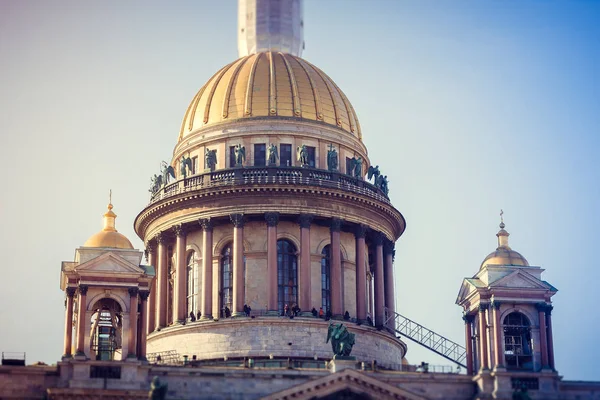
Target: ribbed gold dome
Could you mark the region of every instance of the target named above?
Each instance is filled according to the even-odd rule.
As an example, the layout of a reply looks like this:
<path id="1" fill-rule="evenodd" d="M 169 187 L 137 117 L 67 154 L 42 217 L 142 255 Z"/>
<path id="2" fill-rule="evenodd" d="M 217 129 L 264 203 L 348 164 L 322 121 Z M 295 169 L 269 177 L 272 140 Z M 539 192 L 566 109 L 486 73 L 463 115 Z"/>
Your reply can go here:
<path id="1" fill-rule="evenodd" d="M 115 230 L 115 220 L 117 216 L 112 210 L 113 206 L 109 203 L 108 210 L 104 215 L 104 225 L 103 230 L 93 235 L 84 243 L 83 247 L 111 248 L 133 249 L 131 242 L 123 235 Z"/>
<path id="2" fill-rule="evenodd" d="M 180 132 L 179 141 L 189 133 L 205 126 L 246 118 L 261 117 L 281 117 L 317 121 L 334 126 L 362 140 L 361 130 L 355 111 L 347 98 L 334 82 L 321 70 L 301 58 L 289 54 L 273 52 L 262 52 L 243 57 L 224 67 L 213 76 L 198 92 L 187 109 Z"/>

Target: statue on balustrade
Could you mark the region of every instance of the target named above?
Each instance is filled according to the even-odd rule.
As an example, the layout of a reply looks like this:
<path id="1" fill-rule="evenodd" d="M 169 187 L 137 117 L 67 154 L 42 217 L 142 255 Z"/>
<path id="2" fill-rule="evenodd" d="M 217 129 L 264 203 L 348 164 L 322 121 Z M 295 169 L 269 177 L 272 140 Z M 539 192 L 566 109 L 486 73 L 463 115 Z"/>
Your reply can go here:
<path id="1" fill-rule="evenodd" d="M 166 398 L 168 387 L 168 383 L 161 383 L 158 376 L 154 376 L 151 383 L 150 388 L 148 395 L 148 400 L 163 400 Z"/>
<path id="2" fill-rule="evenodd" d="M 328 343 L 331 339 L 332 349 L 334 354 L 334 358 L 339 357 L 349 357 L 351 353 L 353 345 L 355 344 L 355 334 L 349 332 L 344 324 L 340 324 L 334 325 L 332 322 L 329 326 L 328 331 L 326 343 Z"/>
<path id="3" fill-rule="evenodd" d="M 272 143 L 269 145 L 268 152 L 268 165 L 273 166 L 277 165 L 277 160 L 279 159 L 277 147 Z"/>
<path id="4" fill-rule="evenodd" d="M 302 144 L 302 145 L 297 147 L 297 159 L 303 167 L 308 166 L 309 164 L 309 159 L 308 150 L 306 146 L 307 145 Z"/>
<path id="5" fill-rule="evenodd" d="M 193 170 L 192 159 L 188 156 L 189 157 L 182 156 L 180 162 L 180 169 L 181 177 L 183 177 L 183 179 L 187 179 L 188 171 L 192 174 Z"/>
<path id="6" fill-rule="evenodd" d="M 389 192 L 388 184 L 388 180 L 387 175 L 385 176 L 380 176 L 379 180 L 380 180 L 378 187 L 382 190 L 385 195 L 387 196 Z"/>
<path id="7" fill-rule="evenodd" d="M 359 158 L 354 157 L 350 160 L 351 164 L 351 175 L 356 178 L 362 179 L 363 177 L 362 168 L 363 160 L 361 156 L 357 157 Z"/>
<path id="8" fill-rule="evenodd" d="M 327 154 L 327 162 L 328 170 L 331 171 L 337 171 L 338 169 L 338 154 L 336 150 L 331 143 Z"/>
<path id="9" fill-rule="evenodd" d="M 235 155 L 236 167 L 242 167 L 244 162 L 246 158 L 245 147 L 240 144 L 237 144 L 234 151 Z"/>
<path id="10" fill-rule="evenodd" d="M 211 150 L 208 148 L 206 148 L 205 155 L 205 163 L 206 169 L 211 171 L 211 172 L 215 170 L 217 162 L 217 158 L 216 154 L 217 150 Z"/>
<path id="11" fill-rule="evenodd" d="M 373 167 L 374 166 L 369 166 L 368 171 L 368 178 L 370 181 L 373 177 L 373 184 L 376 185 L 381 174 L 379 168 L 378 164 L 377 166 Z"/>
<path id="12" fill-rule="evenodd" d="M 153 195 L 160 190 L 160 188 L 162 185 L 162 176 L 154 174 L 154 175 L 151 179 L 151 186 L 149 190 L 149 192 Z"/>
<path id="13" fill-rule="evenodd" d="M 166 186 L 169 182 L 169 176 L 175 179 L 175 173 L 173 167 L 164 161 L 162 161 L 162 181 L 161 183 Z"/>

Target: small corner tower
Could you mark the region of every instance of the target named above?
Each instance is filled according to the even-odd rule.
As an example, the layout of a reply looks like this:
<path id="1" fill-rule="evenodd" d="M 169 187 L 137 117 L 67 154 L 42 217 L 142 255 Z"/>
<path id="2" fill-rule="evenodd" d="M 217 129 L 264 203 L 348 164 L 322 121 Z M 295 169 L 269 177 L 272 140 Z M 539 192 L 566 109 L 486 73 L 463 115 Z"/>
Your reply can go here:
<path id="1" fill-rule="evenodd" d="M 150 285 L 154 276 L 154 271 L 152 267 L 140 265 L 143 253 L 134 249 L 130 241 L 115 229 L 116 214 L 112 211 L 113 205 L 109 203 L 107 211 L 104 215 L 104 226 L 102 230 L 88 239 L 83 246 L 76 249 L 74 262 L 62 262 L 61 270 L 60 287 L 66 294 L 66 311 L 64 352 L 63 359 L 70 359 L 73 355 L 73 342 L 76 351 L 75 360 L 104 360 L 145 359 L 145 330 L 140 328 L 145 324 L 145 302 L 148 297 Z M 73 339 L 73 330 L 77 333 Z"/>
<path id="2" fill-rule="evenodd" d="M 551 298 L 558 290 L 542 279 L 541 275 L 544 270 L 538 266 L 531 266 L 521 254 L 511 248 L 508 242 L 509 234 L 506 230 L 501 211 L 500 229 L 497 234 L 498 247 L 484 259 L 477 273 L 471 278 L 464 279 L 456 302 L 464 311 L 468 374 L 483 376 L 479 386 L 482 391 L 486 391 L 485 376 L 510 380 L 497 387 L 511 388 L 510 379 L 518 379 L 519 374 L 528 374 L 542 372 L 552 372 L 554 368 L 554 359 L 551 317 Z M 532 385 L 539 384 L 538 378 L 531 379 Z"/>

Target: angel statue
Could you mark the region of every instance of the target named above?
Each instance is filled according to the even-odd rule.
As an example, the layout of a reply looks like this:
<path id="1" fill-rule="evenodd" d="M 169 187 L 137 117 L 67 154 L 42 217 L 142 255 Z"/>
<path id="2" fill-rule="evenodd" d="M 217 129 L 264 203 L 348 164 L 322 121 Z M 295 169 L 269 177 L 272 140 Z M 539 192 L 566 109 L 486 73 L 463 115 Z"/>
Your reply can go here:
<path id="1" fill-rule="evenodd" d="M 302 144 L 302 145 L 297 147 L 297 159 L 301 164 L 302 167 L 308 166 L 309 162 L 308 158 L 308 150 L 306 146 L 307 145 Z"/>
<path id="2" fill-rule="evenodd" d="M 269 146 L 267 154 L 268 154 L 268 165 L 276 165 L 278 159 L 279 159 L 277 147 L 273 144 L 271 143 Z"/>
<path id="3" fill-rule="evenodd" d="M 237 144 L 234 151 L 235 155 L 235 167 L 239 167 L 243 166 L 243 162 L 245 161 L 246 157 L 245 151 L 245 147 L 240 144 Z"/>
<path id="4" fill-rule="evenodd" d="M 380 178 L 380 182 L 379 187 L 387 197 L 388 194 L 389 192 L 388 184 L 388 180 L 387 175 L 385 176 L 381 176 Z"/>
<path id="5" fill-rule="evenodd" d="M 362 179 L 363 175 L 362 172 L 362 168 L 363 160 L 361 156 L 357 157 L 359 158 L 354 157 L 350 160 L 351 162 L 351 169 L 350 173 L 353 177 L 357 178 Z"/>
<path id="6" fill-rule="evenodd" d="M 327 162 L 328 170 L 331 171 L 337 171 L 338 167 L 338 154 L 336 150 L 333 146 L 334 145 L 330 144 L 329 149 L 327 153 Z"/>
<path id="7" fill-rule="evenodd" d="M 373 177 L 373 183 L 376 185 L 381 174 L 379 168 L 378 164 L 377 166 L 373 167 L 374 166 L 369 166 L 367 173 L 368 178 L 370 181 Z"/>
<path id="8" fill-rule="evenodd" d="M 180 169 L 181 175 L 185 180 L 189 171 L 191 174 L 193 171 L 192 161 L 190 157 L 188 156 L 189 157 L 182 156 L 180 162 Z"/>
<path id="9" fill-rule="evenodd" d="M 207 170 L 214 171 L 215 168 L 217 163 L 217 158 L 216 154 L 217 150 L 211 150 L 208 148 L 206 148 L 205 155 L 205 165 Z"/>
<path id="10" fill-rule="evenodd" d="M 156 193 L 160 188 L 162 184 L 162 176 L 154 174 L 153 178 L 152 176 L 151 179 L 151 187 L 149 190 L 149 191 L 152 195 Z"/>
<path id="11" fill-rule="evenodd" d="M 163 400 L 166 398 L 168 387 L 168 383 L 161 383 L 158 376 L 154 376 L 151 383 L 150 388 L 148 395 L 148 400 Z"/>
<path id="12" fill-rule="evenodd" d="M 335 325 L 331 323 L 328 328 L 328 331 L 326 343 L 327 343 L 331 340 L 332 349 L 334 354 L 334 359 L 338 357 L 349 357 L 352 350 L 352 348 L 355 343 L 355 334 L 349 332 L 346 327 L 342 324 Z"/>
<path id="13" fill-rule="evenodd" d="M 175 173 L 173 167 L 165 162 L 166 161 L 162 161 L 162 182 L 160 182 L 164 185 L 167 185 L 169 181 L 169 176 L 171 176 L 174 180 L 175 178 Z"/>

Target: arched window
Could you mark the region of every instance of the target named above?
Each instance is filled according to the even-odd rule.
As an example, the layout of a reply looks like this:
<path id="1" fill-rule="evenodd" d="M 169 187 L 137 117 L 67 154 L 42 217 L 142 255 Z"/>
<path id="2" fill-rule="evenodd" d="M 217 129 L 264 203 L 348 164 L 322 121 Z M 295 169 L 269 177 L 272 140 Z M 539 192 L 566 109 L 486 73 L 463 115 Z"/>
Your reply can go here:
<path id="1" fill-rule="evenodd" d="M 328 245 L 323 248 L 322 252 L 321 265 L 321 306 L 324 312 L 327 312 L 331 307 L 331 247 L 332 246 Z"/>
<path id="2" fill-rule="evenodd" d="M 221 288 L 220 293 L 221 313 L 221 317 L 227 317 L 231 315 L 226 315 L 226 306 L 230 314 L 232 307 L 233 285 L 233 271 L 232 248 L 231 243 L 224 247 L 221 253 Z"/>
<path id="3" fill-rule="evenodd" d="M 290 310 L 293 305 L 297 303 L 298 296 L 297 295 L 297 250 L 293 243 L 287 240 L 277 240 L 277 257 L 278 279 L 278 308 L 280 313 L 283 312 L 286 303 Z"/>
<path id="4" fill-rule="evenodd" d="M 190 313 L 194 313 L 193 314 L 195 318 L 198 308 L 196 300 L 198 277 L 197 269 L 195 261 L 195 252 L 192 251 L 189 255 L 187 261 L 187 313 L 186 317 L 190 319 Z"/>
<path id="5" fill-rule="evenodd" d="M 504 354 L 507 368 L 514 369 L 520 369 L 533 370 L 531 331 L 530 323 L 526 316 L 519 312 L 512 312 L 505 317 L 503 325 L 505 348 Z"/>

